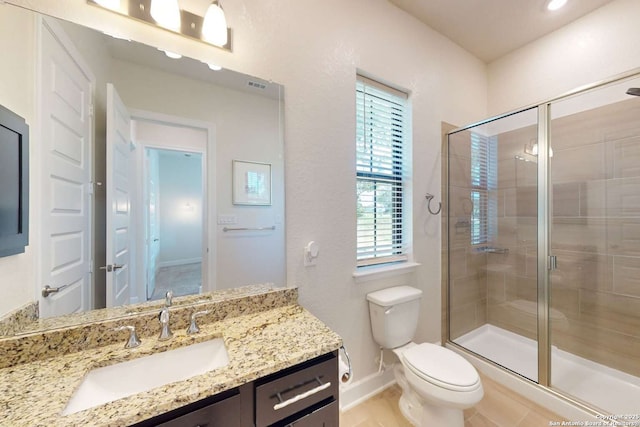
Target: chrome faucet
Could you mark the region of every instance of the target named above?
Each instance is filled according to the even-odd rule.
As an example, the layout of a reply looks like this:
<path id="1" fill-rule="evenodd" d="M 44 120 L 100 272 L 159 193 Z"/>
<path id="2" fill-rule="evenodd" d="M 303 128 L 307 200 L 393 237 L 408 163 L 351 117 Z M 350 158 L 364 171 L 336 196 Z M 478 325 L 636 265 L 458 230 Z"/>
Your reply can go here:
<path id="1" fill-rule="evenodd" d="M 204 311 L 200 311 L 194 312 L 191 316 L 191 320 L 189 328 L 187 330 L 187 334 L 191 335 L 192 334 L 198 333 L 200 330 L 198 326 L 196 321 L 197 317 L 203 316 L 204 315 L 209 314 L 210 310 L 206 310 Z"/>
<path id="2" fill-rule="evenodd" d="M 141 343 L 141 341 L 138 337 L 136 333 L 136 329 L 135 326 L 122 326 L 114 329 L 116 331 L 120 331 L 127 330 L 130 332 L 128 340 L 126 344 L 125 343 L 125 348 L 129 349 L 138 347 Z"/>
<path id="3" fill-rule="evenodd" d="M 159 320 L 161 324 L 161 332 L 158 341 L 164 341 L 169 339 L 174 335 L 171 331 L 169 323 L 170 319 L 169 307 L 172 305 L 173 292 L 170 289 L 165 296 L 165 307 L 161 311 L 159 315 Z"/>
<path id="4" fill-rule="evenodd" d="M 170 329 L 169 320 L 170 320 L 169 309 L 168 307 L 164 307 L 161 311 L 159 315 L 159 320 L 161 324 L 161 332 L 158 338 L 159 341 L 164 341 L 170 339 L 173 335 Z"/>

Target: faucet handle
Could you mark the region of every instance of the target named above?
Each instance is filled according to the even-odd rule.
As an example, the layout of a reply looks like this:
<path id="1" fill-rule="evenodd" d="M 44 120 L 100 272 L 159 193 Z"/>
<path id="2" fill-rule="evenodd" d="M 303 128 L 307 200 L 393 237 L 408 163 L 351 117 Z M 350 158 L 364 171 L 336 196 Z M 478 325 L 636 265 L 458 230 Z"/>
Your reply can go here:
<path id="1" fill-rule="evenodd" d="M 159 315 L 159 320 L 161 324 L 161 332 L 158 340 L 163 341 L 170 339 L 173 335 L 170 329 L 169 320 L 170 320 L 169 307 L 164 307 L 161 311 Z"/>
<path id="2" fill-rule="evenodd" d="M 127 325 L 125 326 L 121 326 L 114 329 L 115 331 L 119 331 L 128 330 L 130 333 L 128 340 L 125 345 L 125 348 L 134 348 L 138 347 L 141 343 L 141 341 L 138 337 L 136 333 L 136 329 L 135 326 Z"/>
<path id="3" fill-rule="evenodd" d="M 204 315 L 209 314 L 210 310 L 206 310 L 202 311 L 194 312 L 191 316 L 191 320 L 189 328 L 187 330 L 187 334 L 194 334 L 199 332 L 200 330 L 198 326 L 196 321 L 197 317 L 203 316 Z"/>

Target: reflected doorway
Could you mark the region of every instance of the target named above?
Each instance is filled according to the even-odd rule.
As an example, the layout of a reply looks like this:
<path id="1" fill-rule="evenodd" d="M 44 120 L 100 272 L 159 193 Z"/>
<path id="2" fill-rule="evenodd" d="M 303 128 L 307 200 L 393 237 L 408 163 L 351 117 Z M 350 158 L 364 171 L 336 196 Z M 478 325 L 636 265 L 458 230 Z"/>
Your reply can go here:
<path id="1" fill-rule="evenodd" d="M 205 201 L 203 183 L 203 154 L 197 152 L 146 147 L 145 152 L 145 186 L 146 210 L 144 218 L 145 224 L 147 300 L 155 300 L 163 298 L 168 290 L 172 290 L 175 296 L 198 294 L 202 289 L 202 269 Z"/>

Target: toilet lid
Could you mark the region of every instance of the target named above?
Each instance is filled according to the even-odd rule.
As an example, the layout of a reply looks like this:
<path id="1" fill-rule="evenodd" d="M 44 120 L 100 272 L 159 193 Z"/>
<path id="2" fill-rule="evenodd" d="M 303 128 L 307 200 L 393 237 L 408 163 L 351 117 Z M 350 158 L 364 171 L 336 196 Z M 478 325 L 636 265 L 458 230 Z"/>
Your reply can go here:
<path id="1" fill-rule="evenodd" d="M 403 353 L 404 360 L 408 367 L 417 375 L 425 380 L 442 387 L 453 390 L 458 390 L 473 387 L 479 382 L 479 377 L 477 372 L 473 366 L 461 356 L 450 350 L 435 344 L 425 343 L 411 347 Z"/>

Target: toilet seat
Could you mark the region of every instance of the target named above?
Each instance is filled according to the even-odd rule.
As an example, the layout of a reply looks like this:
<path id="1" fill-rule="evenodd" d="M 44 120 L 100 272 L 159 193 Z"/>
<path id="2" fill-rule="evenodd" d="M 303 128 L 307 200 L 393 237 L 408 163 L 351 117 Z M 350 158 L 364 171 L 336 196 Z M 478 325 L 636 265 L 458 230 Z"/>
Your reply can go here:
<path id="1" fill-rule="evenodd" d="M 432 384 L 448 390 L 465 392 L 473 390 L 481 386 L 479 375 L 473 366 L 461 356 L 454 352 L 438 345 L 428 343 L 424 343 L 408 348 L 402 352 L 402 357 L 405 367 L 413 372 L 416 376 Z"/>

